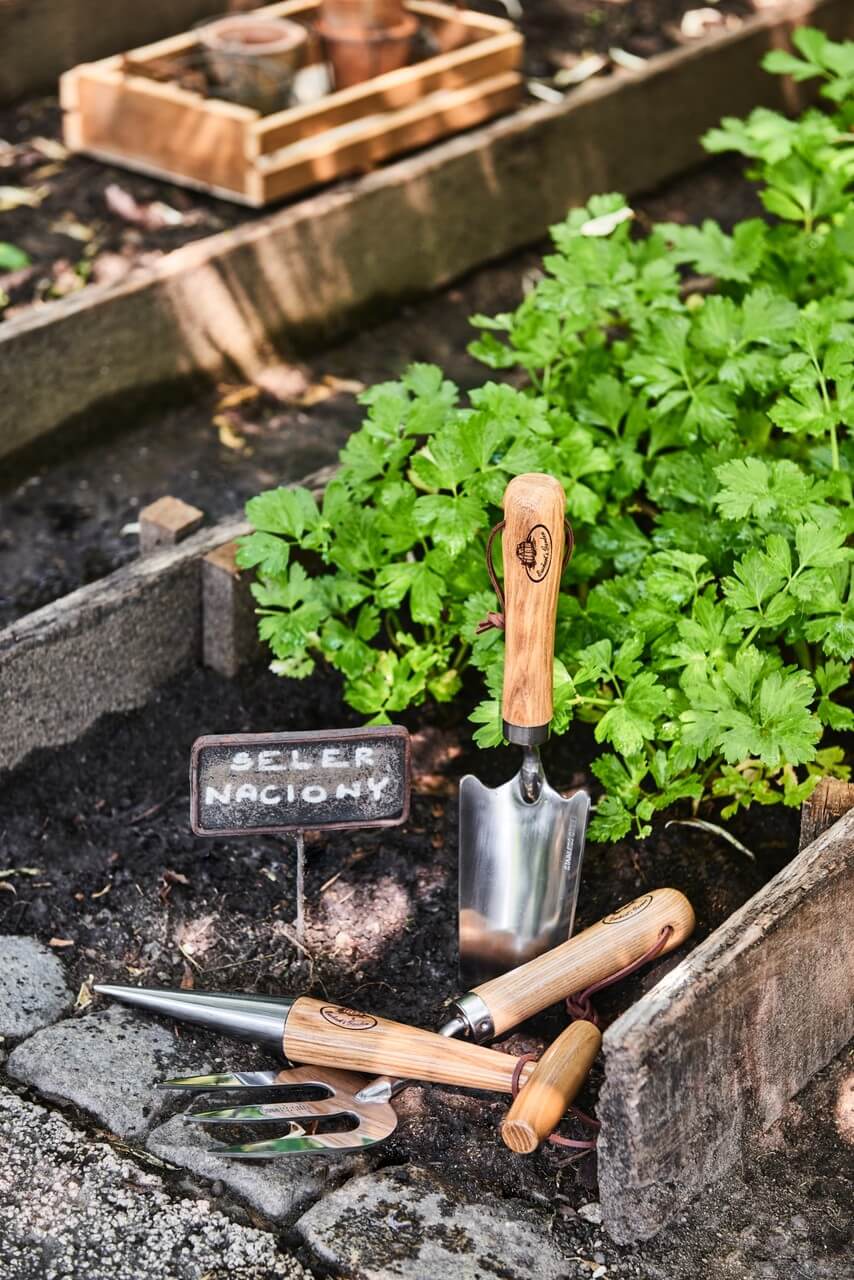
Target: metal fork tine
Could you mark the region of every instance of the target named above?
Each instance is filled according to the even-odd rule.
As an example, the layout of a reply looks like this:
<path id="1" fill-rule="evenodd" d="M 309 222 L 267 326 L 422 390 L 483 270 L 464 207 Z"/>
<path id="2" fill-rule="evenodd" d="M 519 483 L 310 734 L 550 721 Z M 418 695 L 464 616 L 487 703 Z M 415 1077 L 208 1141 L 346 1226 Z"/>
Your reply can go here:
<path id="1" fill-rule="evenodd" d="M 352 1109 L 315 1101 L 302 1104 L 295 1102 L 291 1103 L 287 1102 L 236 1106 L 219 1109 L 189 1112 L 184 1115 L 186 1120 L 199 1123 L 260 1122 L 324 1118 L 353 1115 Z"/>
<path id="2" fill-rule="evenodd" d="M 347 1132 L 327 1133 L 313 1135 L 292 1133 L 284 1136 L 261 1141 L 233 1145 L 213 1144 L 211 1148 L 217 1155 L 232 1158 L 256 1159 L 275 1158 L 282 1155 L 315 1152 L 325 1152 L 331 1155 L 361 1150 L 382 1139 L 365 1134 L 357 1130 Z"/>
<path id="3" fill-rule="evenodd" d="M 156 1087 L 162 1090 L 187 1090 L 202 1091 L 212 1090 L 255 1089 L 283 1087 L 293 1087 L 290 1081 L 279 1081 L 279 1076 L 287 1073 L 268 1071 L 245 1072 L 239 1071 L 205 1075 L 190 1075 L 172 1078 L 159 1082 Z"/>

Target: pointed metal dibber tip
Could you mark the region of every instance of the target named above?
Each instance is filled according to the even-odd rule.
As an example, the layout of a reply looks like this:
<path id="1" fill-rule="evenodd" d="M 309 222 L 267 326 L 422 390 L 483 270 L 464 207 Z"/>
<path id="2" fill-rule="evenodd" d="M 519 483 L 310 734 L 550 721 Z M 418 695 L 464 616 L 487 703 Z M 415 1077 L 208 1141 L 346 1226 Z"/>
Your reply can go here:
<path id="1" fill-rule="evenodd" d="M 183 1021 L 206 1027 L 214 1032 L 259 1044 L 283 1057 L 284 1026 L 293 1003 L 293 999 L 230 993 L 209 993 L 179 990 L 161 990 L 109 984 L 94 984 L 93 991 L 131 1005 Z"/>

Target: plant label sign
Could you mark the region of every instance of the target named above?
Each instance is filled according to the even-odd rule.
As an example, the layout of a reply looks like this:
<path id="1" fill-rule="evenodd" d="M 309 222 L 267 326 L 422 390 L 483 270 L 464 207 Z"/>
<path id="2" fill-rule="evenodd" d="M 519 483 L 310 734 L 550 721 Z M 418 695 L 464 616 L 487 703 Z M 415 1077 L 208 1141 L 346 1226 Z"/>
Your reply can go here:
<path id="1" fill-rule="evenodd" d="M 410 794 L 410 742 L 407 730 L 397 725 L 366 729 L 204 736 L 195 741 L 191 755 L 191 828 L 197 836 L 273 834 L 302 830 L 397 825 L 407 820 Z"/>

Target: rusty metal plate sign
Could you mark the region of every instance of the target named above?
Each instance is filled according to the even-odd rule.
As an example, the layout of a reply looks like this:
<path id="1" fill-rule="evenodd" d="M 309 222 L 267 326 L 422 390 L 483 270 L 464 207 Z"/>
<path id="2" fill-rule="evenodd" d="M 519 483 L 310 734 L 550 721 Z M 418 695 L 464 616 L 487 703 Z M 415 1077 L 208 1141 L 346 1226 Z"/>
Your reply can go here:
<path id="1" fill-rule="evenodd" d="M 191 826 L 194 833 L 203 836 L 275 833 L 303 830 L 396 825 L 407 820 L 410 794 L 410 743 L 408 731 L 399 725 L 369 729 L 204 736 L 195 741 L 191 755 Z"/>

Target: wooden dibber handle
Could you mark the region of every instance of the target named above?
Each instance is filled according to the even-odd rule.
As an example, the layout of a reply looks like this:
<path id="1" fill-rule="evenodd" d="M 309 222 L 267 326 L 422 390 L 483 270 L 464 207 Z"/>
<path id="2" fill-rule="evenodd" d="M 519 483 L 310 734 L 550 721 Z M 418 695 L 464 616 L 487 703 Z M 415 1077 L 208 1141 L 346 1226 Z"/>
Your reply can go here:
<path id="1" fill-rule="evenodd" d="M 468 1042 L 443 1036 L 307 997 L 300 997 L 293 1004 L 287 1018 L 283 1041 L 284 1055 L 292 1062 L 390 1075 L 506 1093 L 512 1093 L 512 1079 L 517 1060 L 514 1056 Z M 535 1064 L 531 1063 L 524 1069 L 522 1080 L 527 1080 Z"/>
<path id="2" fill-rule="evenodd" d="M 556 1127 L 579 1091 L 599 1051 L 602 1038 L 600 1032 L 591 1022 L 582 1020 L 573 1023 L 553 1042 L 536 1063 L 527 1083 L 519 1091 L 501 1125 L 501 1136 L 506 1145 L 514 1152 L 524 1154 L 532 1153 Z"/>
<path id="3" fill-rule="evenodd" d="M 564 548 L 565 496 L 560 481 L 546 474 L 532 473 L 515 477 L 508 485 L 503 500 L 505 523 L 502 539 L 504 585 L 505 655 L 502 713 L 508 740 L 534 745 L 546 739 L 553 710 L 552 696 L 555 622 Z"/>
<path id="4" fill-rule="evenodd" d="M 509 972 L 473 988 L 491 1014 L 495 1037 L 541 1010 L 611 975 L 642 957 L 656 942 L 665 926 L 670 926 L 671 932 L 660 954 L 665 954 L 679 946 L 693 932 L 695 921 L 694 912 L 686 897 L 674 888 L 665 888 L 652 891 L 625 905 L 567 941 Z"/>

